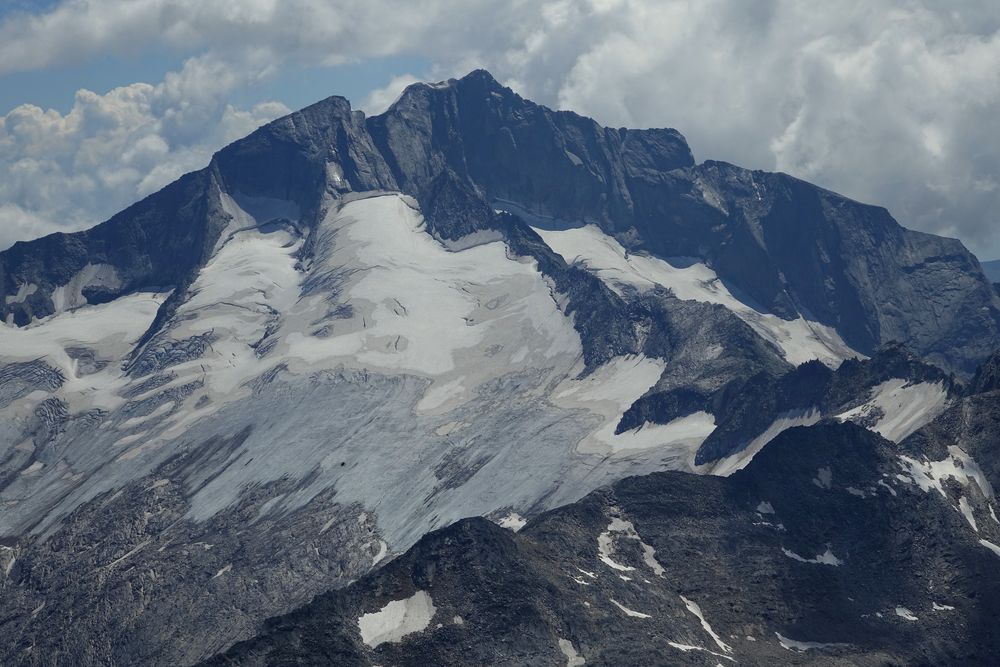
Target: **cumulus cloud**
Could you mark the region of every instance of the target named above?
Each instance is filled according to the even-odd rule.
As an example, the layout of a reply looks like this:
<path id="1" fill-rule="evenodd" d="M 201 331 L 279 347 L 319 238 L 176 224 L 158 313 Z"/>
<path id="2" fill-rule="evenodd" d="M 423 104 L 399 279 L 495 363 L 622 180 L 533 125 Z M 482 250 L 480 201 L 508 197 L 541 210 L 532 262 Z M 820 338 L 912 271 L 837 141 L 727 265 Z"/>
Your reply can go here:
<path id="1" fill-rule="evenodd" d="M 0 249 L 16 241 L 49 233 L 88 227 L 167 184 L 186 172 L 205 166 L 214 151 L 264 123 L 289 112 L 283 104 L 272 102 L 261 103 L 250 109 L 238 109 L 225 100 L 246 77 L 234 75 L 224 66 L 203 58 L 189 60 L 180 72 L 170 74 L 158 85 L 138 83 L 114 89 L 103 95 L 86 90 L 78 91 L 72 108 L 65 114 L 31 105 L 18 106 L 0 120 Z"/>
<path id="2" fill-rule="evenodd" d="M 127 53 L 149 44 L 201 55 L 173 85 L 167 80 L 154 93 L 133 90 L 127 95 L 156 98 L 149 111 L 172 154 L 182 155 L 177 146 L 210 146 L 199 127 L 221 125 L 228 93 L 257 77 L 290 72 L 300 65 L 335 64 L 394 54 L 416 54 L 433 65 L 420 75 L 446 79 L 482 65 L 523 94 L 551 106 L 577 110 L 610 125 L 678 127 L 688 138 L 698 159 L 725 159 L 748 167 L 786 171 L 857 198 L 887 206 L 906 226 L 960 237 L 983 254 L 1000 256 L 996 210 L 1000 210 L 1000 67 L 1000 14 L 991 0 L 970 0 L 957 4 L 918 0 L 799 2 L 792 0 L 550 0 L 546 1 L 434 0 L 406 3 L 377 0 L 248 0 L 238 3 L 191 0 L 67 0 L 45 15 L 14 17 L 0 25 L 0 71 L 26 70 L 108 53 Z M 136 154 L 115 169 L 150 177 L 160 143 L 125 133 Z M 379 82 L 361 107 L 373 112 L 387 106 L 413 76 Z M 85 161 L 59 162 L 67 180 L 113 181 L 73 167 Z M 38 215 L 31 197 L 11 197 L 8 190 L 3 199 Z M 44 179 L 51 167 L 29 161 L 18 168 Z M 201 95 L 211 100 L 187 108 L 177 100 Z M 214 97 L 196 82 L 201 81 L 224 83 Z M 36 140 L 58 154 L 57 137 Z M 163 180 L 165 173 L 153 177 L 143 190 Z M 268 112 L 235 112 L 263 118 Z"/>
<path id="3" fill-rule="evenodd" d="M 502 4 L 487 0 L 402 2 L 387 0 L 349 0 L 334 2 L 327 0 L 131 0 L 66 0 L 50 11 L 40 15 L 16 14 L 0 26 L 0 73 L 36 69 L 108 53 L 130 53 L 152 43 L 189 52 L 211 50 L 218 54 L 237 54 L 249 50 L 269 49 L 273 58 L 336 64 L 363 57 L 391 55 L 419 47 L 438 25 L 454 27 L 444 30 L 432 44 L 422 44 L 435 49 L 467 45 L 471 31 L 484 27 L 477 22 L 488 16 L 498 17 L 507 13 Z"/>
<path id="4" fill-rule="evenodd" d="M 400 96 L 406 87 L 414 83 L 418 82 L 418 78 L 410 74 L 405 74 L 392 78 L 386 86 L 372 90 L 361 105 L 360 108 L 370 115 L 380 114 L 389 108 Z"/>

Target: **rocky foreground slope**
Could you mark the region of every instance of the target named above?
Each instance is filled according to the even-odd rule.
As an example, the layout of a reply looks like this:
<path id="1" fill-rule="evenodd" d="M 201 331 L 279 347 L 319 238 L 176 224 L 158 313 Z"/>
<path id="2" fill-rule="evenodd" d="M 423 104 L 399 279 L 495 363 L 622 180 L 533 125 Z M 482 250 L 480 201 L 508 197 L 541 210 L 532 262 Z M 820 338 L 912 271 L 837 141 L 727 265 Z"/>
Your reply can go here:
<path id="1" fill-rule="evenodd" d="M 457 81 L 412 86 L 387 113 L 369 119 L 334 97 L 279 120 L 219 152 L 209 164 L 85 233 L 53 235 L 0 252 L 0 608 L 0 662 L 7 664 L 194 664 L 259 633 L 265 618 L 296 609 L 317 594 L 347 586 L 433 532 L 475 515 L 513 527 L 625 478 L 668 470 L 725 476 L 743 469 L 776 436 L 796 426 L 851 422 L 887 438 L 865 440 L 886 451 L 937 418 L 942 438 L 956 436 L 967 384 L 988 385 L 991 371 L 972 374 L 998 342 L 1000 298 L 961 243 L 905 230 L 880 208 L 866 206 L 789 177 L 694 160 L 684 138 L 674 130 L 617 130 L 525 101 L 481 71 Z M 722 479 L 670 475 L 652 478 L 683 490 L 730 487 Z M 518 540 L 473 521 L 450 530 L 484 531 L 518 549 Z M 867 432 L 847 427 L 830 431 L 864 439 Z M 980 453 L 989 457 L 988 429 Z"/>
<path id="2" fill-rule="evenodd" d="M 776 665 L 992 665 L 1000 643 L 995 621 L 1000 610 L 1000 525 L 995 518 L 996 448 L 981 453 L 982 468 L 970 457 L 964 437 L 942 443 L 940 458 L 929 458 L 910 440 L 899 447 L 853 424 L 795 427 L 776 438 L 744 469 L 727 478 L 661 473 L 626 479 L 570 505 L 539 516 L 515 533 L 481 519 L 469 519 L 428 535 L 403 556 L 342 591 L 324 594 L 294 613 L 268 621 L 262 634 L 207 663 L 212 665 L 377 664 L 408 665 Z M 1000 392 L 968 399 L 999 417 Z"/>

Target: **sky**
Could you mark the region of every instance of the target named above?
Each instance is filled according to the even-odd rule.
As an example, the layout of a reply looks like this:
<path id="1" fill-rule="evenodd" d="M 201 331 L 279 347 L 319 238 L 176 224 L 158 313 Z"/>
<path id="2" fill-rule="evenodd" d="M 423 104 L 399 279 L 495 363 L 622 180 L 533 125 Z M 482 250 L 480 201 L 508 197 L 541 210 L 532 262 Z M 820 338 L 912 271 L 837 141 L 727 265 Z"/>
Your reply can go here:
<path id="1" fill-rule="evenodd" d="M 483 66 L 518 93 L 550 107 L 575 110 L 610 126 L 677 128 L 686 136 L 697 160 L 718 159 L 751 168 L 786 172 L 862 201 L 883 205 L 906 227 L 959 238 L 983 260 L 1000 257 L 1000 6 L 993 0 L 821 0 L 0 0 L 0 248 L 45 234 L 87 228 L 189 171 L 205 166 L 214 151 L 276 117 L 336 93 L 368 113 L 381 112 L 409 82 L 444 80 Z"/>

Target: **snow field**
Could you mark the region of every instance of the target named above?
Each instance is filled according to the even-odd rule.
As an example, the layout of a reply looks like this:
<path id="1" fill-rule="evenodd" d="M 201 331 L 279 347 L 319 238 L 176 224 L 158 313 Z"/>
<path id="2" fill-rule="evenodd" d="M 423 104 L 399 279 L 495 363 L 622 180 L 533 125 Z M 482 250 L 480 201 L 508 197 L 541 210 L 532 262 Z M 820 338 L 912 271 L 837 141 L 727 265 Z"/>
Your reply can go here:
<path id="1" fill-rule="evenodd" d="M 669 289 L 680 299 L 722 305 L 749 324 L 760 336 L 776 345 L 790 364 L 797 365 L 816 358 L 833 368 L 846 358 L 861 356 L 845 343 L 833 328 L 802 317 L 789 321 L 767 313 L 760 312 L 736 298 L 714 272 L 705 264 L 686 258 L 678 258 L 675 265 L 657 257 L 627 252 L 617 240 L 592 225 L 556 231 L 533 227 L 545 242 L 569 264 L 580 263 L 600 277 L 610 288 L 620 294 L 629 289 L 646 291 L 658 286 Z"/>

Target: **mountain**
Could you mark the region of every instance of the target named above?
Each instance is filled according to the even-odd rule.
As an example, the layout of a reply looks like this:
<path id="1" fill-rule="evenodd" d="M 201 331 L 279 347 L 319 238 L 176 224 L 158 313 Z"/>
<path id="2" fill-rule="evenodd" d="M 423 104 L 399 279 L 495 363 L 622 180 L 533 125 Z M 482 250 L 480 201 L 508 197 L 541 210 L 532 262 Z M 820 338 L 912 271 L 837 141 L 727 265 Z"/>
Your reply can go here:
<path id="1" fill-rule="evenodd" d="M 870 464 L 891 468 L 890 452 L 928 424 L 952 415 L 975 389 L 991 385 L 990 359 L 1000 332 L 1000 298 L 961 243 L 903 229 L 886 213 L 790 177 L 695 160 L 678 131 L 607 129 L 584 117 L 535 105 L 478 71 L 456 81 L 411 86 L 387 112 L 369 119 L 336 96 L 274 122 L 218 152 L 209 164 L 89 230 L 17 244 L 0 255 L 0 591 L 3 664 L 195 664 L 260 633 L 264 619 L 295 610 L 318 594 L 346 587 L 415 546 L 466 530 L 511 541 L 482 521 L 455 523 L 476 516 L 513 526 L 560 510 L 627 478 L 652 474 L 665 493 L 742 488 L 733 479 L 784 431 L 821 422 L 825 432 L 882 452 Z M 713 512 L 741 511 L 718 500 Z"/>

